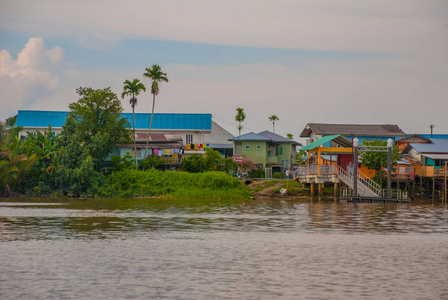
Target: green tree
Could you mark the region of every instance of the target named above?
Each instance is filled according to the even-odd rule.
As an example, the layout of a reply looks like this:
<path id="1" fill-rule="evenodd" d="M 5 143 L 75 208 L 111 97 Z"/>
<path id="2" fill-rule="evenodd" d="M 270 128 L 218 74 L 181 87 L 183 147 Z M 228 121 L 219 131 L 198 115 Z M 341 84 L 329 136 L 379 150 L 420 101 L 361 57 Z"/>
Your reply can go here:
<path id="1" fill-rule="evenodd" d="M 16 126 L 15 125 L 17 118 L 17 114 L 15 115 L 10 117 L 6 119 L 6 124 L 7 128 L 11 128 Z"/>
<path id="2" fill-rule="evenodd" d="M 271 115 L 269 118 L 269 119 L 273 124 L 273 131 L 275 134 L 275 121 L 277 121 L 280 119 L 275 115 Z"/>
<path id="3" fill-rule="evenodd" d="M 140 161 L 141 163 L 140 167 L 144 170 L 149 168 L 149 169 L 153 168 L 157 168 L 160 164 L 164 163 L 165 160 L 161 157 L 154 153 L 152 155 L 145 157 L 146 158 Z"/>
<path id="4" fill-rule="evenodd" d="M 305 159 L 307 156 L 307 152 L 303 150 L 301 150 L 297 152 L 295 163 L 299 164 L 300 165 L 306 165 L 306 161 Z"/>
<path id="5" fill-rule="evenodd" d="M 241 123 L 245 120 L 246 116 L 243 108 L 238 108 L 236 109 L 237 113 L 235 117 L 235 119 L 238 123 L 238 125 L 237 127 L 239 131 L 239 136 L 241 135 L 241 131 L 243 127 Z"/>
<path id="6" fill-rule="evenodd" d="M 139 79 L 134 79 L 132 82 L 128 80 L 125 81 L 124 84 L 122 95 L 121 96 L 123 100 L 125 96 L 130 95 L 133 97 L 130 99 L 130 103 L 132 108 L 133 124 L 133 134 L 134 150 L 135 164 L 137 164 L 137 160 L 136 156 L 137 150 L 136 151 L 135 129 L 135 107 L 137 104 L 137 99 L 138 98 L 134 97 L 139 95 L 141 91 L 146 91 L 146 86 L 142 83 L 141 83 Z"/>
<path id="7" fill-rule="evenodd" d="M 57 174 L 59 179 L 61 192 L 74 196 L 95 194 L 96 189 L 103 179 L 101 171 L 105 159 L 118 143 L 127 143 L 131 140 L 128 132 L 129 123 L 122 115 L 123 110 L 117 95 L 108 88 L 95 90 L 91 88 L 80 88 L 76 90 L 80 97 L 78 101 L 69 105 L 70 109 L 61 133 L 58 137 L 58 147 L 59 151 L 58 160 L 59 168 Z"/>
<path id="8" fill-rule="evenodd" d="M 70 111 L 63 126 L 63 130 L 59 136 L 60 146 L 64 147 L 71 143 L 77 144 L 87 148 L 94 162 L 95 170 L 101 170 L 104 160 L 112 150 L 118 143 L 126 143 L 130 141 L 129 122 L 122 115 L 123 110 L 120 102 L 116 94 L 109 88 L 95 90 L 91 88 L 84 88 L 82 87 L 76 90 L 80 97 L 78 101 L 69 105 Z"/>
<path id="9" fill-rule="evenodd" d="M 182 165 L 181 170 L 193 173 L 197 173 L 204 172 L 206 169 L 206 163 L 205 159 L 202 155 L 198 154 L 192 154 L 192 155 L 182 160 Z"/>
<path id="10" fill-rule="evenodd" d="M 219 151 L 214 150 L 210 148 L 206 148 L 205 150 L 206 154 L 205 160 L 206 170 L 211 171 L 219 171 L 223 169 L 223 159 L 221 153 L 219 153 Z"/>
<path id="11" fill-rule="evenodd" d="M 293 140 L 294 139 L 293 134 L 288 133 L 287 136 L 288 139 Z"/>
<path id="12" fill-rule="evenodd" d="M 361 162 L 368 168 L 376 171 L 377 176 L 378 180 L 378 183 L 382 184 L 383 180 L 382 176 L 384 170 L 387 166 L 387 160 L 388 156 L 387 152 L 372 152 L 364 151 L 366 152 L 361 152 L 360 157 Z M 375 147 L 382 146 L 385 150 L 387 146 L 387 141 L 375 140 L 370 141 L 363 141 L 363 146 L 368 147 Z M 398 149 L 395 144 L 392 149 L 392 159 L 391 161 L 393 166 L 397 165 L 398 155 Z"/>
<path id="13" fill-rule="evenodd" d="M 151 88 L 151 92 L 153 95 L 153 102 L 150 123 L 145 151 L 145 158 L 147 155 L 147 151 L 149 144 L 150 134 L 152 126 L 153 117 L 155 104 L 155 98 L 157 94 L 158 96 L 159 91 L 159 87 L 158 83 L 161 82 L 167 82 L 170 80 L 166 77 L 167 73 L 162 72 L 160 65 L 155 64 L 150 67 L 152 68 L 148 68 L 144 69 L 147 71 L 142 75 L 146 77 L 147 77 L 151 80 L 152 80 Z"/>
<path id="14" fill-rule="evenodd" d="M 40 192 L 50 193 L 56 191 L 59 185 L 56 174 L 58 168 L 57 159 L 59 150 L 56 145 L 57 137 L 52 132 L 51 125 L 42 133 L 38 131 L 34 132 L 27 132 L 27 136 L 23 143 L 22 152 L 28 156 L 34 153 L 37 155 L 38 159 L 37 163 L 33 166 L 33 170 L 25 183 L 17 187 L 18 191 L 24 193 L 29 193 L 36 189 Z"/>
<path id="15" fill-rule="evenodd" d="M 38 158 L 36 153 L 29 155 L 21 154 L 22 150 L 22 143 L 18 136 L 18 135 L 22 128 L 12 127 L 1 141 L 0 166 L 0 196 L 6 196 L 10 195 L 15 185 L 23 183 L 29 174 L 33 166 L 37 161 Z"/>

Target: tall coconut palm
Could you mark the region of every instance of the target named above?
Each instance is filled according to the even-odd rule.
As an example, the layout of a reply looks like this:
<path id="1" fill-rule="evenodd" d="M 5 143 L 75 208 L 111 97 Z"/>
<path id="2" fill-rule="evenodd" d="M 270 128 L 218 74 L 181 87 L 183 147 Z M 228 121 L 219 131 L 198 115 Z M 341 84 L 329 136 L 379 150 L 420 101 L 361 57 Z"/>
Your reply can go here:
<path id="1" fill-rule="evenodd" d="M 275 115 L 271 115 L 269 118 L 269 119 L 273 124 L 273 131 L 275 134 L 275 121 L 277 121 L 280 119 Z"/>
<path id="2" fill-rule="evenodd" d="M 141 91 L 146 91 L 146 86 L 142 83 L 141 83 L 139 79 L 134 79 L 132 82 L 128 80 L 127 79 L 124 83 L 123 92 L 121 96 L 123 100 L 126 95 L 132 95 L 132 99 L 131 97 L 130 102 L 132 108 L 133 124 L 133 132 L 134 148 L 134 152 L 135 162 L 137 165 L 136 150 L 135 128 L 135 107 L 137 104 L 137 99 L 138 98 L 134 97 L 139 95 Z"/>
<path id="3" fill-rule="evenodd" d="M 161 82 L 167 82 L 169 81 L 167 77 L 166 76 L 167 74 L 163 72 L 162 71 L 159 65 L 155 64 L 150 67 L 152 68 L 148 68 L 144 69 L 147 71 L 142 75 L 149 78 L 152 80 L 151 91 L 152 95 L 153 93 L 153 102 L 150 123 L 145 151 L 145 157 L 147 156 L 147 152 L 152 124 L 155 104 L 155 97 L 159 92 L 159 88 L 158 83 Z"/>
<path id="4" fill-rule="evenodd" d="M 236 114 L 235 119 L 238 123 L 239 122 L 237 127 L 239 131 L 239 135 L 241 135 L 241 131 L 243 127 L 241 124 L 241 122 L 243 122 L 245 120 L 246 116 L 243 108 L 237 108 L 236 110 L 237 112 L 237 116 Z"/>

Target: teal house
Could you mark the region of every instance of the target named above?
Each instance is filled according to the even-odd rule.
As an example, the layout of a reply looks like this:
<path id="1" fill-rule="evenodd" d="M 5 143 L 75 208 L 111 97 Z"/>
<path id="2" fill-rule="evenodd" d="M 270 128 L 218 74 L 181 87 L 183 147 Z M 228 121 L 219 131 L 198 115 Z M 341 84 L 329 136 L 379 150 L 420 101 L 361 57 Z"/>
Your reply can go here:
<path id="1" fill-rule="evenodd" d="M 255 133 L 251 132 L 246 134 L 229 139 L 228 140 L 233 142 L 234 148 L 234 156 L 241 156 L 253 160 L 253 162 L 260 165 L 264 168 L 272 168 L 275 170 L 288 169 L 289 163 L 294 163 L 297 152 L 296 149 L 297 146 L 303 146 L 299 143 L 269 131 L 264 131 L 259 133 Z"/>

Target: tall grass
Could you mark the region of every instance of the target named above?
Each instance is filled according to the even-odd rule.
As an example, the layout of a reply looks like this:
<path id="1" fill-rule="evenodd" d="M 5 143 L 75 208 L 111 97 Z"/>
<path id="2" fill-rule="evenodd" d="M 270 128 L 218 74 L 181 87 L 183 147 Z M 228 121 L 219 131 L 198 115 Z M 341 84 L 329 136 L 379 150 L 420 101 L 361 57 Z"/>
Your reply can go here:
<path id="1" fill-rule="evenodd" d="M 139 197 L 162 196 L 177 198 L 247 198 L 252 195 L 249 189 L 244 185 L 242 185 L 240 180 L 231 177 L 223 172 L 214 172 L 195 173 L 168 171 L 164 172 L 153 169 L 143 171 L 127 169 L 122 171 L 116 172 L 108 177 L 107 181 L 101 192 L 101 196 L 114 197 Z"/>

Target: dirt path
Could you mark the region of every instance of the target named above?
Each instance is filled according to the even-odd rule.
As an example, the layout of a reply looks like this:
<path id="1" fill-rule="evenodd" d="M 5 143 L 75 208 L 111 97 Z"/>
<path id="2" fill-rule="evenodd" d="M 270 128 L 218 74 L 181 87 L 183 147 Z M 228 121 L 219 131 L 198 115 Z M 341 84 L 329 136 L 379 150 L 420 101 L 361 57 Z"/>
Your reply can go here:
<path id="1" fill-rule="evenodd" d="M 273 192 L 273 190 L 281 188 L 285 183 L 285 181 L 279 180 L 275 185 L 268 187 L 265 188 L 259 191 L 254 191 L 254 193 L 255 199 L 262 200 L 271 200 L 275 199 L 282 200 L 291 200 L 306 199 L 310 198 L 308 196 L 298 195 L 295 196 L 287 195 L 286 196 L 282 195 L 278 192 Z M 255 182 L 248 186 L 254 189 L 261 183 L 257 183 Z"/>
<path id="2" fill-rule="evenodd" d="M 280 188 L 282 186 L 283 182 L 279 181 L 279 182 L 272 186 L 266 188 L 262 190 L 253 193 L 256 195 L 272 195 L 272 191 L 275 189 Z"/>

